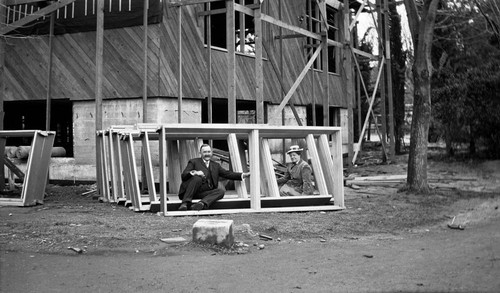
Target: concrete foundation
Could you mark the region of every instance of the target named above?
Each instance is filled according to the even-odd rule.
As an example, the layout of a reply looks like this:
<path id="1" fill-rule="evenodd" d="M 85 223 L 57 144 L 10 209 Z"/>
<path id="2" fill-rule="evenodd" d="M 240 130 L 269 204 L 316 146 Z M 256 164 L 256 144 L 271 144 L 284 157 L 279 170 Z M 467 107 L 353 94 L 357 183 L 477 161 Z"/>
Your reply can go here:
<path id="1" fill-rule="evenodd" d="M 193 242 L 200 243 L 206 243 L 216 245 L 224 246 L 229 248 L 234 244 L 233 225 L 233 220 L 215 220 L 201 219 L 196 222 L 193 226 Z"/>
<path id="2" fill-rule="evenodd" d="M 75 101 L 73 104 L 73 125 L 74 147 L 74 157 L 76 164 L 88 164 L 95 165 L 95 159 L 96 155 L 95 148 L 95 101 Z M 116 100 L 103 100 L 103 130 L 113 125 L 132 125 L 138 123 L 143 123 L 142 113 L 143 115 L 142 99 L 120 99 Z M 178 104 L 176 98 L 148 98 L 148 116 L 147 123 L 178 123 Z M 183 123 L 201 123 L 201 100 L 195 100 L 183 99 Z M 157 150 L 157 143 L 152 141 L 152 148 Z M 156 154 L 156 162 L 158 162 L 158 155 Z"/>

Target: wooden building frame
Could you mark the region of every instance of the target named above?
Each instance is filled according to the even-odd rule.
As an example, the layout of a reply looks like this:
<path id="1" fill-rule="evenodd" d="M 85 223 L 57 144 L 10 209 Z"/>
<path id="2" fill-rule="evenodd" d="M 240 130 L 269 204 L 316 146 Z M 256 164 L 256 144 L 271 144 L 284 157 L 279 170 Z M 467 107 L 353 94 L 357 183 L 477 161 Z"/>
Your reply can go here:
<path id="1" fill-rule="evenodd" d="M 116 131 L 120 127 L 99 132 L 98 141 L 103 158 L 116 158 L 121 152 L 121 166 L 111 159 L 106 159 L 98 168 L 102 170 L 100 182 L 106 201 L 117 202 L 116 198 L 127 199 L 124 203 L 136 212 L 160 210 L 165 216 L 179 216 L 205 214 L 218 214 L 256 212 L 277 212 L 327 210 L 344 210 L 343 176 L 340 127 L 315 127 L 271 126 L 263 124 L 171 124 L 161 125 L 139 124 Z M 226 139 L 230 147 L 230 159 L 233 171 L 243 172 L 242 161 L 247 164 L 244 151 L 238 148 L 238 140 L 248 141 L 248 163 L 250 166 L 249 195 L 244 181 L 234 181 L 238 198 L 225 198 L 214 204 L 214 208 L 198 212 L 194 211 L 182 212 L 176 211 L 181 202 L 176 197 L 181 181 L 180 172 L 202 143 L 202 139 Z M 284 197 L 280 196 L 270 152 L 268 139 L 303 138 L 307 141 L 307 150 L 311 158 L 317 190 L 319 194 L 297 197 Z M 147 195 L 141 194 L 133 141 L 142 141 L 142 164 L 146 173 Z M 149 140 L 159 140 L 159 196 L 156 192 Z M 106 146 L 106 141 L 111 140 L 115 132 L 120 135 L 120 143 L 118 148 Z M 107 176 L 122 170 L 125 177 Z M 115 186 L 125 186 L 124 190 Z"/>
<path id="2" fill-rule="evenodd" d="M 31 147 L 29 155 L 25 174 L 22 174 L 22 186 L 19 198 L 0 198 L 0 205 L 19 206 L 32 206 L 38 204 L 43 204 L 45 194 L 45 190 L 49 168 L 51 153 L 55 137 L 55 132 L 34 130 L 2 130 L 0 133 L 0 150 L 3 155 L 5 148 L 6 139 L 10 137 L 23 137 L 32 138 Z M 13 164 L 5 164 L 11 169 Z M 3 159 L 0 168 L 4 169 Z M 5 158 L 5 162 L 10 162 L 8 158 Z M 16 172 L 19 178 L 19 172 Z"/>

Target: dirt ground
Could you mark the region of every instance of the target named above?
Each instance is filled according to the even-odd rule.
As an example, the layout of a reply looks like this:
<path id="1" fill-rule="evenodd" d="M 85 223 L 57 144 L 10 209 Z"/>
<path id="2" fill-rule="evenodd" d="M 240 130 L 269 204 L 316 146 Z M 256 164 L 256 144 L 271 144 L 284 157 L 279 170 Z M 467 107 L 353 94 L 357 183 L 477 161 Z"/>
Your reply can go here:
<path id="1" fill-rule="evenodd" d="M 163 217 L 153 213 L 135 213 L 122 206 L 100 203 L 84 193 L 93 187 L 88 185 L 70 186 L 49 185 L 44 205 L 21 208 L 0 206 L 0 292 L 336 292 L 430 292 L 443 291 L 466 292 L 500 292 L 500 211 L 500 161 L 475 161 L 459 162 L 429 159 L 429 176 L 432 180 L 433 192 L 427 196 L 397 192 L 403 185 L 345 187 L 346 210 L 333 212 L 239 214 L 204 217 L 214 219 L 230 219 L 234 221 L 236 245 L 230 249 L 190 243 L 192 225 L 202 217 Z M 406 173 L 406 157 L 402 156 L 390 164 L 380 164 L 379 160 L 367 157 L 348 175 L 355 176 L 394 175 Z M 159 239 L 182 236 L 187 241 L 166 244 Z M 274 240 L 264 241 L 248 230 L 270 236 Z M 446 225 L 452 222 L 463 226 L 465 230 L 451 229 Z"/>

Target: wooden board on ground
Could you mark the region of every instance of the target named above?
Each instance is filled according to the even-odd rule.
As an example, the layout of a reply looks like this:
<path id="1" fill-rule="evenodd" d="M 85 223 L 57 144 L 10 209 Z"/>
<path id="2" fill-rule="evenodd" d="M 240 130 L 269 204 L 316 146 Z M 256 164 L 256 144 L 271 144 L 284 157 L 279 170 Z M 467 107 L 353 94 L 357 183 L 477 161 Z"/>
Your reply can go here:
<path id="1" fill-rule="evenodd" d="M 270 208 L 274 208 L 285 207 L 290 208 L 295 207 L 316 206 L 331 205 L 331 201 L 332 197 L 329 195 L 316 195 L 312 196 L 281 197 L 265 197 L 261 198 L 261 209 Z M 250 209 L 250 198 L 224 198 L 214 203 L 210 208 L 210 210 L 233 209 Z M 177 211 L 181 203 L 181 200 L 169 200 L 167 204 L 167 211 Z M 196 202 L 197 200 L 192 201 Z"/>

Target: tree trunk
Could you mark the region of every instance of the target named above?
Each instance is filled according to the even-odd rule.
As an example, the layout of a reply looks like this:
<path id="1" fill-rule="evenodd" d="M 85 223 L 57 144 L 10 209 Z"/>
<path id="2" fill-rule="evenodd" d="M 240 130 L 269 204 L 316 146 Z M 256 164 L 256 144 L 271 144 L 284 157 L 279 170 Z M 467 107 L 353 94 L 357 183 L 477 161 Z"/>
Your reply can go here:
<path id="1" fill-rule="evenodd" d="M 424 4 L 419 16 L 415 0 L 404 0 L 407 11 L 414 47 L 414 55 L 415 55 L 413 67 L 414 89 L 414 95 L 413 116 L 412 120 L 409 158 L 408 163 L 407 186 L 409 191 L 421 193 L 428 193 L 429 189 L 427 178 L 427 160 L 428 138 L 429 127 L 431 115 L 431 78 L 432 74 L 431 55 L 432 42 L 434 31 L 434 26 L 437 9 L 438 0 L 424 0 Z"/>
<path id="2" fill-rule="evenodd" d="M 411 135 L 408 166 L 407 183 L 410 190 L 424 193 L 428 192 L 427 171 L 427 160 L 428 138 L 429 127 L 431 115 L 430 84 L 430 74 L 426 66 L 419 65 L 416 60 L 413 67 L 414 79 L 414 95 L 413 116 L 411 126 Z"/>
<path id="3" fill-rule="evenodd" d="M 402 154 L 402 144 L 404 136 L 404 125 L 405 103 L 405 81 L 406 59 L 405 53 L 403 52 L 401 36 L 401 17 L 398 12 L 396 5 L 389 5 L 390 21 L 390 40 L 392 64 L 393 105 L 395 132 L 395 154 Z"/>

